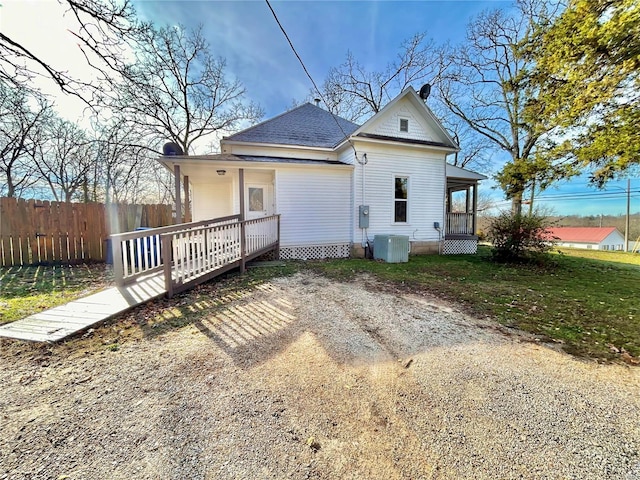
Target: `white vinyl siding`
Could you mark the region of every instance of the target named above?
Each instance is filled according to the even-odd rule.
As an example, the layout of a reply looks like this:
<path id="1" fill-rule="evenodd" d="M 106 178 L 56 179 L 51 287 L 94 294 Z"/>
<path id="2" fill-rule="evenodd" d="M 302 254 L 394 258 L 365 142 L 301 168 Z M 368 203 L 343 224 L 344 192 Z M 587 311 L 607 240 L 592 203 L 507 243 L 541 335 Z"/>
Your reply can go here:
<path id="1" fill-rule="evenodd" d="M 444 225 L 445 173 L 445 162 L 444 153 L 394 146 L 377 145 L 358 143 L 355 149 L 360 153 L 367 153 L 368 163 L 363 166 L 356 163 L 354 175 L 354 212 L 357 213 L 358 205 L 370 205 L 369 226 L 366 232 L 359 228 L 356 214 L 352 224 L 354 242 L 359 243 L 378 234 L 396 234 L 409 236 L 411 241 L 438 241 L 438 231 L 433 228 L 434 221 Z M 394 222 L 394 187 L 395 177 L 408 177 L 409 186 L 406 224 Z"/>
<path id="2" fill-rule="evenodd" d="M 434 141 L 439 139 L 437 133 L 428 124 L 421 113 L 415 108 L 408 99 L 402 99 L 396 106 L 395 111 L 389 112 L 372 123 L 367 132 L 392 137 L 408 138 L 429 141 Z M 406 122 L 407 130 L 402 130 L 403 122 Z"/>
<path id="3" fill-rule="evenodd" d="M 343 168 L 319 167 L 315 168 L 281 168 L 276 172 L 277 213 L 281 214 L 281 246 L 321 245 L 347 243 L 351 243 L 351 198 L 352 170 Z"/>
<path id="4" fill-rule="evenodd" d="M 234 209 L 234 179 L 227 173 L 228 176 L 222 177 L 216 182 L 206 183 L 192 183 L 192 215 L 193 221 L 207 220 L 229 215 L 234 214 Z"/>

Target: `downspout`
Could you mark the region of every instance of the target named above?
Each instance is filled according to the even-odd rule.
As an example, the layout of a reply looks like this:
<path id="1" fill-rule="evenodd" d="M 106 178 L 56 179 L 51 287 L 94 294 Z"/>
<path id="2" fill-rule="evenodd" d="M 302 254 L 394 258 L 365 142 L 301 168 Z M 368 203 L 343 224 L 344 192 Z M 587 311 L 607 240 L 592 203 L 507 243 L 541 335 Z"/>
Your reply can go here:
<path id="1" fill-rule="evenodd" d="M 438 230 L 438 254 L 441 255 L 444 239 L 448 227 L 447 222 L 447 206 L 448 194 L 447 175 L 446 168 L 447 164 L 445 155 L 444 161 L 444 180 L 443 184 L 444 188 L 443 195 L 443 219 L 440 230 Z"/>
<path id="2" fill-rule="evenodd" d="M 365 173 L 366 159 L 366 153 L 363 158 L 365 160 L 362 164 L 361 178 L 362 188 L 362 205 L 366 205 L 366 177 Z M 362 229 L 362 239 L 361 243 L 364 248 L 368 239 L 367 232 L 366 234 L 366 229 Z"/>

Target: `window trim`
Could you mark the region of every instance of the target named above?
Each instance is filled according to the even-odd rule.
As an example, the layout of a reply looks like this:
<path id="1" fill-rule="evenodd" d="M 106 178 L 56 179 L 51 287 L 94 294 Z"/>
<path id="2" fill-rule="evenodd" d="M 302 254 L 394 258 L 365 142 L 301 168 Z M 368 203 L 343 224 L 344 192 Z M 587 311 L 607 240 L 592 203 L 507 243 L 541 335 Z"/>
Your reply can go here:
<path id="1" fill-rule="evenodd" d="M 409 205 L 411 194 L 411 179 L 410 175 L 404 174 L 392 174 L 392 190 L 391 197 L 392 201 L 391 216 L 391 221 L 392 225 L 410 225 L 410 210 Z M 395 194 L 395 183 L 397 178 L 403 178 L 407 180 L 407 199 L 396 199 Z M 406 204 L 406 221 L 396 221 L 395 215 L 396 201 L 404 201 Z"/>
<path id="2" fill-rule="evenodd" d="M 409 118 L 403 117 L 399 117 L 399 132 L 404 133 L 408 133 L 409 131 Z M 403 121 L 406 122 L 406 130 L 403 130 L 402 125 L 403 127 Z"/>

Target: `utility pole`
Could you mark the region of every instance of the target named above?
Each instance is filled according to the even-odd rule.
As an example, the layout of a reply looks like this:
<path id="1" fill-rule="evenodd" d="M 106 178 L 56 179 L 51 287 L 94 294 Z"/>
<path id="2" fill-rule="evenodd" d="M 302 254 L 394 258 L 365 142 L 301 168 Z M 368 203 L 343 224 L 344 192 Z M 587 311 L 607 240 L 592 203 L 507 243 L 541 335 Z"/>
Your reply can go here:
<path id="1" fill-rule="evenodd" d="M 535 192 L 536 180 L 534 176 L 532 183 L 531 190 L 531 194 L 529 206 L 529 216 L 531 216 L 533 212 L 533 208 Z"/>
<path id="2" fill-rule="evenodd" d="M 627 182 L 627 202 L 626 209 L 625 230 L 624 251 L 628 253 L 628 241 L 630 225 L 630 177 Z"/>

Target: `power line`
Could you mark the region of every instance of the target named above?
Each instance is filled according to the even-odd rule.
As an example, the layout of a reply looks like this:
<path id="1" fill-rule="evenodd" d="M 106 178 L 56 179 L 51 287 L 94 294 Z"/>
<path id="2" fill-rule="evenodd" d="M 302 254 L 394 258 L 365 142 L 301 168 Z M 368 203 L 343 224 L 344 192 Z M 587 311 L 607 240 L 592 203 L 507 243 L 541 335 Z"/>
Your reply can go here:
<path id="1" fill-rule="evenodd" d="M 270 0 L 265 0 L 275 20 L 286 39 L 289 45 L 302 67 L 307 76 L 311 82 L 316 92 L 328 109 L 329 107 L 323 96 L 294 46 L 290 38 L 283 27 L 269 1 Z M 333 113 L 329 112 L 340 130 L 349 143 L 353 150 L 357 161 L 357 152 L 353 144 Z"/>
<path id="2" fill-rule="evenodd" d="M 555 201 L 563 201 L 586 200 L 589 198 L 581 197 L 564 197 L 560 198 L 535 198 L 535 202 L 542 201 L 550 202 Z M 600 197 L 597 199 L 602 201 L 609 200 L 623 200 L 627 198 L 626 195 L 623 197 L 615 197 L 611 196 L 607 197 Z M 635 199 L 640 198 L 640 196 L 633 195 L 629 197 Z"/>
<path id="3" fill-rule="evenodd" d="M 577 198 L 605 197 L 615 198 L 620 197 L 627 197 L 627 191 L 613 192 L 608 192 L 594 192 L 572 193 L 549 195 L 542 195 L 536 196 L 536 200 L 541 199 L 554 199 Z M 636 193 L 640 193 L 640 190 L 631 190 L 629 193 L 633 194 Z"/>

